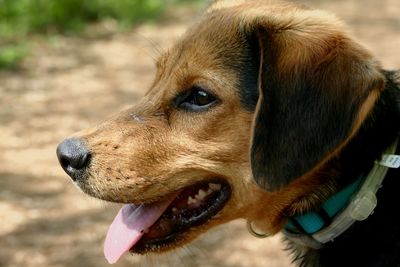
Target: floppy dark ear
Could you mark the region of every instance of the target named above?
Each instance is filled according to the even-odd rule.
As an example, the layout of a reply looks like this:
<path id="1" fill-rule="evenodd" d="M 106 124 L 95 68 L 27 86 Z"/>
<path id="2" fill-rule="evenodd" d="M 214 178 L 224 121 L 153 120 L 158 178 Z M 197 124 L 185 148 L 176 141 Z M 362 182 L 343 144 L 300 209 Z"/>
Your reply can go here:
<path id="1" fill-rule="evenodd" d="M 251 150 L 251 165 L 255 181 L 265 190 L 276 191 L 298 178 L 310 173 L 338 152 L 359 128 L 373 105 L 384 83 L 382 75 L 370 55 L 362 48 L 348 38 L 340 31 L 333 27 L 325 27 L 316 23 L 297 23 L 292 26 L 287 23 L 282 27 L 257 19 L 255 25 L 249 24 L 249 32 L 258 42 L 258 46 L 253 48 L 259 50 L 260 59 L 259 82 L 259 97 L 255 112 Z"/>

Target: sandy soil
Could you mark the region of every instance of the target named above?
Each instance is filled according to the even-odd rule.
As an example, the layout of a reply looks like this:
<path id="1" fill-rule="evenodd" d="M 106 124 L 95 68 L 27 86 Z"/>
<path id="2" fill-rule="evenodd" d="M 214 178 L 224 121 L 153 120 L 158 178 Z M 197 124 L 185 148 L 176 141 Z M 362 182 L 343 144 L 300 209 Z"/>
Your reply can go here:
<path id="1" fill-rule="evenodd" d="M 24 63 L 23 70 L 16 72 L 0 72 L 0 266 L 108 266 L 102 254 L 102 243 L 108 226 L 119 207 L 88 198 L 77 190 L 59 166 L 55 154 L 56 144 L 71 133 L 94 124 L 109 114 L 136 102 L 147 89 L 154 75 L 153 57 L 157 57 L 158 50 L 167 48 L 184 30 L 193 13 L 185 10 L 179 17 L 156 25 L 142 25 L 126 33 L 115 33 L 111 23 L 104 26 L 95 34 L 80 38 L 62 37 L 54 38 L 48 42 L 39 41 L 34 44 L 34 52 Z M 265 266 L 276 267 L 291 266 L 288 254 L 282 251 L 283 247 L 279 236 L 261 240 L 256 239 L 248 234 L 242 221 L 236 221 L 209 232 L 187 247 L 172 253 L 159 256 L 126 256 L 115 266 L 213 266 L 250 267 Z M 304 1 L 312 6 L 335 12 L 351 26 L 352 31 L 359 41 L 366 45 L 387 68 L 400 68 L 400 2 L 396 0 L 354 0 L 316 1 Z"/>

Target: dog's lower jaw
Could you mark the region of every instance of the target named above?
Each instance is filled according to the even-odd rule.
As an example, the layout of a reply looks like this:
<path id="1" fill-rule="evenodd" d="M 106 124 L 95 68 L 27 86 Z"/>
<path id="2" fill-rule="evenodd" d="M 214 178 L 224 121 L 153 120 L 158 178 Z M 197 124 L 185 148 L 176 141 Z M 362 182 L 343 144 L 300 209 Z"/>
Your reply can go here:
<path id="1" fill-rule="evenodd" d="M 207 230 L 216 224 L 220 224 L 218 213 L 224 212 L 224 208 L 231 197 L 231 186 L 224 179 L 215 179 L 193 184 L 178 190 L 178 191 L 167 196 L 162 200 L 155 203 L 148 203 L 141 205 L 125 205 L 118 214 L 109 229 L 106 240 L 105 252 L 107 259 L 111 262 L 116 262 L 120 256 L 128 250 L 134 253 L 144 254 L 151 252 L 160 252 L 167 251 L 180 246 L 190 241 L 203 232 Z"/>

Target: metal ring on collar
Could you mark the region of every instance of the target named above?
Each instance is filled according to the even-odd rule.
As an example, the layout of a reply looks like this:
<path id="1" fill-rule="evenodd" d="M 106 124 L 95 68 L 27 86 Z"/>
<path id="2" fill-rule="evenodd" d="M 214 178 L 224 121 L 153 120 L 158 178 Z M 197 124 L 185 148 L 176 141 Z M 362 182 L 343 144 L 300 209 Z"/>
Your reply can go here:
<path id="1" fill-rule="evenodd" d="M 252 225 L 252 222 L 248 220 L 247 221 L 247 229 L 249 233 L 255 237 L 260 238 L 265 238 L 271 236 L 271 234 L 269 233 L 259 233 L 255 231 Z"/>

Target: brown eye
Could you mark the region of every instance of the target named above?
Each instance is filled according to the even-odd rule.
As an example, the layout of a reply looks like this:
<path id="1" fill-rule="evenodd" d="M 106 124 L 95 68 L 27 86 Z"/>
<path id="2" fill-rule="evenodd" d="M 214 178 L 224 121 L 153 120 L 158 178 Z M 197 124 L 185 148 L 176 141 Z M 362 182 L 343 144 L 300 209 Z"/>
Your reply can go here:
<path id="1" fill-rule="evenodd" d="M 216 100 L 215 99 L 213 96 L 206 92 L 201 90 L 197 90 L 188 97 L 187 102 L 190 102 L 190 104 L 199 106 L 203 106 L 207 105 L 212 102 Z"/>
<path id="2" fill-rule="evenodd" d="M 193 89 L 188 92 L 186 92 L 183 96 L 177 97 L 181 99 L 178 102 L 178 107 L 185 110 L 190 111 L 202 111 L 207 109 L 211 106 L 217 102 L 217 98 L 210 93 L 205 90 L 197 88 L 193 88 Z"/>

